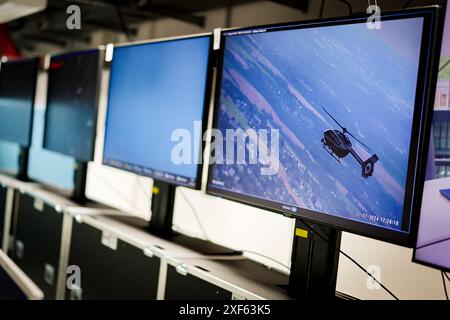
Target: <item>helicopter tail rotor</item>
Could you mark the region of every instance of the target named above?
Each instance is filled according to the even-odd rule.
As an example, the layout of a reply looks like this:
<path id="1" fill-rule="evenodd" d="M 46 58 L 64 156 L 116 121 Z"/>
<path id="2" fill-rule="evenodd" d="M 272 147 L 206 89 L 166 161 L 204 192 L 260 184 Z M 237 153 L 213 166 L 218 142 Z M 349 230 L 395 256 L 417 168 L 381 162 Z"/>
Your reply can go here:
<path id="1" fill-rule="evenodd" d="M 379 159 L 377 155 L 375 154 L 374 154 L 367 160 L 363 162 L 361 166 L 362 168 L 362 176 L 367 179 L 369 177 L 373 175 L 375 164 Z"/>

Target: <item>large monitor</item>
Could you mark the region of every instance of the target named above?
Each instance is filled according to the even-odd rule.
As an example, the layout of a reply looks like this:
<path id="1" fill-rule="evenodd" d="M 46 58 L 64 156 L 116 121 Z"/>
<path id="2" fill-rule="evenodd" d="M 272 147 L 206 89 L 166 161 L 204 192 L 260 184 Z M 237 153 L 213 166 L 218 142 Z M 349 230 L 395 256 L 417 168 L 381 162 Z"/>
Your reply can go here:
<path id="1" fill-rule="evenodd" d="M 426 180 L 424 188 L 417 242 L 416 248 L 414 252 L 414 261 L 443 270 L 450 271 L 450 6 L 447 6 L 446 18 L 441 55 L 438 80 L 435 101 L 432 133 L 428 157 Z"/>
<path id="2" fill-rule="evenodd" d="M 11 60 L 6 62 L 0 62 L 0 139 L 18 144 L 23 147 L 28 147 L 31 143 L 31 136 L 37 76 L 39 65 L 39 58 L 28 58 L 24 59 Z"/>
<path id="3" fill-rule="evenodd" d="M 104 164 L 169 183 L 198 189 L 201 181 L 201 158 L 203 132 L 209 99 L 211 35 L 206 35 L 129 45 L 118 46 L 114 48 L 110 79 L 110 88 L 106 124 L 103 160 Z M 178 147 L 185 142 L 187 146 L 185 155 Z"/>
<path id="4" fill-rule="evenodd" d="M 62 154 L 72 157 L 80 161 L 89 161 L 93 160 L 96 132 L 98 103 L 102 61 L 99 49 L 68 53 L 52 56 L 50 62 L 48 73 L 48 88 L 44 138 L 44 148 Z"/>
<path id="5" fill-rule="evenodd" d="M 42 300 L 44 297 L 43 293 L 20 269 L 1 249 L 0 252 L 0 300 Z"/>
<path id="6" fill-rule="evenodd" d="M 214 123 L 212 150 L 207 192 L 214 195 L 367 236 L 403 245 L 412 246 L 417 224 L 413 212 L 422 188 L 417 181 L 421 160 L 420 151 L 429 121 L 428 88 L 434 84 L 430 77 L 433 57 L 434 35 L 438 29 L 435 9 L 429 8 L 382 14 L 380 28 L 368 21 L 366 16 L 361 16 L 223 31 L 219 62 Z"/>

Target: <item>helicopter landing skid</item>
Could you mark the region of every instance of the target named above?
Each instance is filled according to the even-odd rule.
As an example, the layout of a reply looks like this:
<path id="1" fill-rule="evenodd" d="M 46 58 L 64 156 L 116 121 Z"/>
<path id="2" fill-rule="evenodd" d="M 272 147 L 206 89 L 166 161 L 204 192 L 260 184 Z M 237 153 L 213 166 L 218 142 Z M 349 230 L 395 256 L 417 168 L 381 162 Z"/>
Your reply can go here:
<path id="1" fill-rule="evenodd" d="M 325 145 L 323 145 L 323 147 L 327 152 L 328 153 L 339 163 L 340 163 L 339 157 L 338 159 L 333 152 L 329 150 L 329 148 Z"/>

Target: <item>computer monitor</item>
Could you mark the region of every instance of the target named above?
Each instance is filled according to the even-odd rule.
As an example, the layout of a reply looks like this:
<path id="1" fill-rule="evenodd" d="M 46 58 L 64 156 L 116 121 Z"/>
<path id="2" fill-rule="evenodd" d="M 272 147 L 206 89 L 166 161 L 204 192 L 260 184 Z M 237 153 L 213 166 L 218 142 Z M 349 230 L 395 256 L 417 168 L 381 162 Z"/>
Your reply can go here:
<path id="1" fill-rule="evenodd" d="M 433 127 L 431 135 L 428 157 L 426 181 L 424 187 L 420 218 L 417 241 L 413 261 L 443 270 L 450 271 L 450 148 L 450 25 L 450 6 L 447 6 L 440 61 L 438 80 L 434 106 Z"/>
<path id="2" fill-rule="evenodd" d="M 166 182 L 172 185 L 199 188 L 201 181 L 201 160 L 203 132 L 209 99 L 211 35 L 196 36 L 119 46 L 114 47 L 110 79 L 110 87 L 106 122 L 103 163 L 107 165 Z M 188 146 L 184 154 L 177 149 L 185 142 Z"/>
<path id="3" fill-rule="evenodd" d="M 27 58 L 23 59 L 12 60 L 4 62 L 0 62 L 0 139 L 14 143 L 27 148 L 31 143 L 31 137 L 37 75 L 39 66 L 39 58 Z"/>
<path id="4" fill-rule="evenodd" d="M 101 70 L 101 50 L 95 49 L 86 51 L 73 52 L 51 56 L 48 71 L 48 87 L 44 137 L 44 148 L 62 154 L 69 156 L 77 160 L 87 162 L 93 160 L 95 142 Z"/>
<path id="5" fill-rule="evenodd" d="M 435 32 L 438 28 L 434 8 L 382 13 L 380 29 L 363 15 L 278 25 L 229 30 L 222 33 L 221 50 L 219 61 L 214 122 L 211 163 L 207 189 L 209 194 L 278 212 L 290 216 L 378 239 L 412 247 L 417 223 L 413 212 L 421 191 L 417 178 L 421 161 L 420 149 L 427 126 L 427 102 L 431 76 Z"/>
<path id="6" fill-rule="evenodd" d="M 38 288 L 4 252 L 0 249 L 0 300 L 42 300 L 44 296 L 43 292 Z"/>

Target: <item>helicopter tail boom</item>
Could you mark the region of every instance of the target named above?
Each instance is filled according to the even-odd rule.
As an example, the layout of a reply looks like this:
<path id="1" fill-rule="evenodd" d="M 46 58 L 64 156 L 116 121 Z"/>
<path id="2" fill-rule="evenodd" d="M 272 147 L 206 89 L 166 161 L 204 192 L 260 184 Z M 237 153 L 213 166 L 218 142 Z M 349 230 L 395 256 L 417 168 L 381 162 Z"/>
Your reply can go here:
<path id="1" fill-rule="evenodd" d="M 362 170 L 362 176 L 367 179 L 369 177 L 373 175 L 375 164 L 379 159 L 377 155 L 375 154 L 365 161 L 363 161 L 359 155 L 352 149 L 351 148 L 351 153 L 352 155 L 358 162 L 361 166 Z"/>

